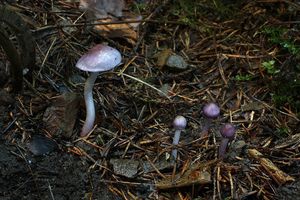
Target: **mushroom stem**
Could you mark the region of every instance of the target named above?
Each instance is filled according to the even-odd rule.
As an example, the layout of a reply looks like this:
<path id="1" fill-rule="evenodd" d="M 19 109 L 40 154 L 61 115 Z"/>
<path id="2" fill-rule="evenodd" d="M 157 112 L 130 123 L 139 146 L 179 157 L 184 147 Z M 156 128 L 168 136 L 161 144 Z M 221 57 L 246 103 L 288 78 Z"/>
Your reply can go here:
<path id="1" fill-rule="evenodd" d="M 181 134 L 181 130 L 175 130 L 175 132 L 173 140 L 173 144 L 174 146 L 179 144 L 180 134 Z M 176 161 L 177 157 L 177 150 L 178 152 L 177 147 L 173 147 L 172 154 L 173 157 Z"/>
<path id="2" fill-rule="evenodd" d="M 93 87 L 99 73 L 97 72 L 92 72 L 88 78 L 85 83 L 84 92 L 84 96 L 86 107 L 86 118 L 80 134 L 80 136 L 84 137 L 85 136 L 92 130 L 94 124 L 95 118 L 95 107 L 93 99 Z"/>
<path id="3" fill-rule="evenodd" d="M 208 136 L 208 135 L 212 121 L 210 118 L 206 118 L 204 124 L 204 125 L 201 132 L 201 137 L 205 137 Z"/>
<path id="4" fill-rule="evenodd" d="M 228 143 L 230 139 L 228 138 L 223 138 L 221 141 L 219 148 L 219 158 L 223 159 L 225 155 Z"/>

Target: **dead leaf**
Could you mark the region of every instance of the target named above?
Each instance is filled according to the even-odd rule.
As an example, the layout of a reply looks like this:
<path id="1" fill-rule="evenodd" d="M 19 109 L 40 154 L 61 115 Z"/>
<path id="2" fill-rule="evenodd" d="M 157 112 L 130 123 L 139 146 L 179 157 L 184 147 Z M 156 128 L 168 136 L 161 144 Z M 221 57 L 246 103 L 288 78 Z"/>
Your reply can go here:
<path id="1" fill-rule="evenodd" d="M 109 24 L 107 25 L 95 25 L 94 30 L 100 33 L 103 37 L 114 38 L 123 38 L 127 40 L 130 44 L 135 44 L 137 40 L 138 36 L 137 32 L 133 27 L 128 24 Z M 97 22 L 113 22 L 113 20 L 111 19 L 105 19 Z"/>
<path id="2" fill-rule="evenodd" d="M 54 135 L 59 136 L 63 136 L 68 138 L 72 136 L 73 128 L 76 121 L 77 115 L 79 108 L 80 98 L 77 94 L 73 93 L 66 93 L 62 95 L 61 95 L 56 98 L 55 99 L 51 106 L 47 108 L 44 114 L 43 119 L 46 129 L 52 136 Z"/>
<path id="3" fill-rule="evenodd" d="M 163 50 L 155 55 L 154 54 L 154 58 L 157 58 L 157 66 L 160 68 L 158 69 L 162 69 L 165 64 L 166 64 L 167 60 L 172 53 L 173 53 L 171 49 L 165 49 Z"/>

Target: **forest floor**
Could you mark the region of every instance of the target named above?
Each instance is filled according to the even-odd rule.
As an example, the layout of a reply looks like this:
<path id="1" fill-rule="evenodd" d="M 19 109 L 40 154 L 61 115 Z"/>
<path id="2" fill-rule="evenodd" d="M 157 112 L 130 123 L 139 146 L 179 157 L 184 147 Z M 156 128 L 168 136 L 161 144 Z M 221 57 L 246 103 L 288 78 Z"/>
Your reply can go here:
<path id="1" fill-rule="evenodd" d="M 295 1 L 271 1 L 267 0 L 251 1 L 208 1 L 176 0 L 126 1 L 128 11 L 143 18 L 132 17 L 138 28 L 123 23 L 125 17 L 114 24 L 106 21 L 92 21 L 88 14 L 79 9 L 79 2 L 58 0 L 54 1 L 7 1 L 6 6 L 20 15 L 30 29 L 35 41 L 35 55 L 31 55 L 37 63 L 24 72 L 23 90 L 17 94 L 12 91 L 13 85 L 9 76 L 9 62 L 5 52 L 0 50 L 0 75 L 1 79 L 0 110 L 0 199 L 49 199 L 53 200 L 82 199 L 108 200 L 117 199 L 168 199 L 172 200 L 211 199 L 300 199 L 300 96 L 300 4 Z M 96 122 L 93 130 L 87 137 L 80 137 L 79 133 L 85 117 L 85 106 L 83 98 L 84 82 L 88 74 L 74 67 L 77 61 L 90 48 L 99 43 L 105 43 L 119 50 L 122 55 L 122 63 L 115 70 L 100 74 L 94 86 L 94 99 L 96 106 Z M 231 141 L 224 159 L 218 158 L 218 150 L 221 139 L 220 128 L 224 123 L 232 123 L 236 129 L 235 138 Z M 213 120 L 208 134 L 202 134 L 207 120 L 203 115 L 202 107 L 209 102 L 216 102 L 221 107 L 221 115 Z M 187 118 L 187 127 L 182 132 L 179 145 L 172 145 L 174 130 L 172 123 L 177 114 Z M 177 160 L 172 159 L 171 153 L 173 148 L 178 148 Z M 14 41 L 14 30 L 10 30 L 10 38 Z"/>

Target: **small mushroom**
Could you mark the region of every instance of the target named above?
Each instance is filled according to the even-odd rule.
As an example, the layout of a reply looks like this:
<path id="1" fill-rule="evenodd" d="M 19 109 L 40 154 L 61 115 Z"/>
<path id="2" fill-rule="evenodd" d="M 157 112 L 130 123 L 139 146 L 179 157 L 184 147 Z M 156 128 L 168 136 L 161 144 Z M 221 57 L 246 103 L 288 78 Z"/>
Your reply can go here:
<path id="1" fill-rule="evenodd" d="M 211 125 L 211 121 L 216 118 L 220 115 L 220 110 L 219 106 L 215 103 L 207 103 L 203 108 L 203 112 L 205 119 L 204 125 L 203 127 L 202 134 L 200 135 L 204 136 L 208 134 Z"/>
<path id="2" fill-rule="evenodd" d="M 98 44 L 92 48 L 85 54 L 80 58 L 76 64 L 76 67 L 84 71 L 92 72 L 86 81 L 84 89 L 84 95 L 86 107 L 86 118 L 83 127 L 81 131 L 80 136 L 86 136 L 92 129 L 94 124 L 95 118 L 95 108 L 93 98 L 93 92 L 92 92 L 94 84 L 99 72 L 111 70 L 117 66 L 121 63 L 121 56 L 120 52 L 116 49 L 106 45 Z"/>
<path id="3" fill-rule="evenodd" d="M 223 138 L 222 139 L 219 148 L 219 158 L 224 158 L 226 151 L 228 143 L 230 140 L 234 139 L 235 134 L 236 130 L 233 124 L 229 123 L 226 123 L 221 127 L 220 132 Z"/>
<path id="4" fill-rule="evenodd" d="M 173 144 L 172 142 L 173 146 L 174 146 L 178 145 L 180 137 L 181 132 L 184 128 L 185 130 L 186 124 L 187 126 L 187 121 L 185 117 L 181 116 L 176 116 L 176 117 L 173 122 L 173 126 L 175 130 L 174 138 L 173 139 Z M 177 150 L 178 152 L 177 148 L 174 147 L 172 151 L 172 155 L 175 160 L 177 159 Z"/>

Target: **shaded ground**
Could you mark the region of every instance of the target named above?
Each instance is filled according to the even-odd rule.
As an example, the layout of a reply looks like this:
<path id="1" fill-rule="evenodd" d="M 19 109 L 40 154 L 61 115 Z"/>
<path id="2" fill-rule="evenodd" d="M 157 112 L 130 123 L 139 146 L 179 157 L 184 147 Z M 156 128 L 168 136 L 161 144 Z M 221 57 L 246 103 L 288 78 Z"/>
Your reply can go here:
<path id="1" fill-rule="evenodd" d="M 46 157 L 32 157 L 24 153 L 22 149 L 16 147 L 15 145 L 7 144 L 2 140 L 0 145 L 1 149 L 0 154 L 1 162 L 0 166 L 1 172 L 1 184 L 0 193 L 1 199 L 55 199 L 59 200 L 68 199 L 89 199 L 90 197 L 93 199 L 117 199 L 108 190 L 103 183 L 99 183 L 99 175 L 87 173 L 89 165 L 86 162 L 75 156 L 63 152 L 57 153 L 52 153 Z"/>
<path id="2" fill-rule="evenodd" d="M 78 8 L 78 2 L 58 1 L 36 1 L 11 3 L 12 9 L 19 12 L 30 28 L 36 40 L 36 68 L 25 75 L 24 91 L 20 94 L 14 95 L 11 91 L 11 80 L 7 79 L 6 55 L 1 50 L 0 63 L 1 90 L 0 107 L 0 128 L 1 132 L 0 151 L 0 199 L 299 199 L 300 190 L 299 151 L 300 131 L 299 104 L 299 30 L 300 4 L 290 1 L 245 1 L 235 4 L 231 2 L 178 0 L 174 1 L 152 1 L 136 4 L 132 1 L 127 2 L 130 10 L 141 14 L 146 21 L 142 22 L 135 38 L 132 32 L 121 33 L 121 38 L 110 38 L 94 31 L 87 24 L 88 18 Z M 73 67 L 80 56 L 95 44 L 106 42 L 122 51 L 123 63 L 117 70 L 99 76 L 94 89 L 97 114 L 96 126 L 90 137 L 77 139 L 85 113 L 84 103 L 81 98 L 86 75 Z M 237 133 L 229 148 L 225 160 L 219 160 L 217 153 L 220 140 L 219 127 L 228 121 L 237 127 Z M 188 128 L 183 132 L 178 149 L 179 159 L 175 162 L 170 161 L 173 133 L 172 122 L 176 115 L 184 115 L 188 121 Z M 212 128 L 207 136 L 200 136 L 205 122 L 201 109 L 206 102 L 217 102 L 221 108 L 221 116 L 213 122 Z M 35 134 L 49 137 L 58 146 L 50 154 L 35 156 L 30 144 Z M 188 64 L 185 70 L 166 67 L 163 59 L 170 54 L 183 58 Z M 67 92 L 80 94 L 72 103 L 61 103 L 63 98 L 56 100 Z M 255 149 L 263 155 L 256 157 L 251 154 Z M 167 95 L 163 95 L 149 85 L 164 91 Z M 63 122 L 64 132 L 57 128 Z M 44 146 L 44 142 L 38 142 L 37 146 Z"/>

